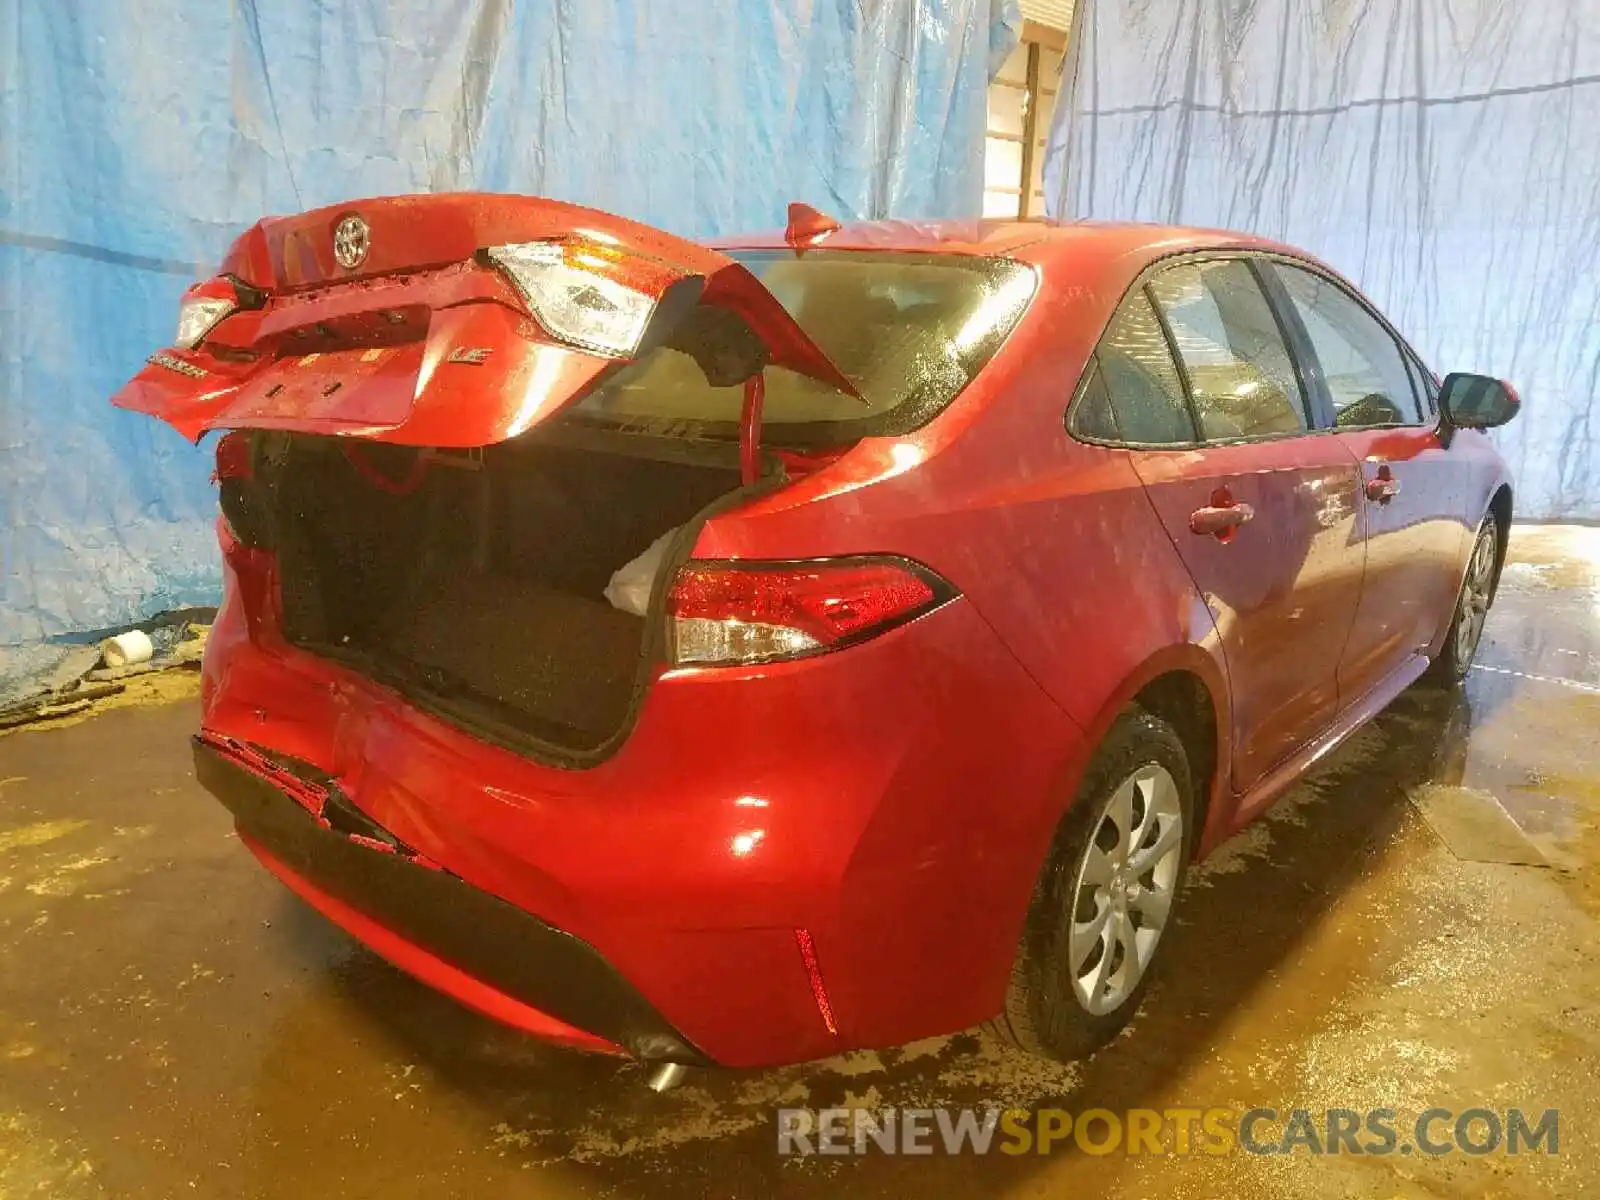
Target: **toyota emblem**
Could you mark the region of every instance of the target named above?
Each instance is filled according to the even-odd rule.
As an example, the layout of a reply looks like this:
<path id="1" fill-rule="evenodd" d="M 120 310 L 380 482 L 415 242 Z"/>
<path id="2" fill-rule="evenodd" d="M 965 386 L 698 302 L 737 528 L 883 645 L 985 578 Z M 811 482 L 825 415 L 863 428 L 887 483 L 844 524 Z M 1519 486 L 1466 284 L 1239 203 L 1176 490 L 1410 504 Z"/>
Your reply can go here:
<path id="1" fill-rule="evenodd" d="M 347 269 L 355 269 L 366 259 L 370 245 L 370 232 L 367 222 L 359 215 L 351 214 L 340 219 L 335 227 L 333 239 L 334 256 L 338 264 Z"/>

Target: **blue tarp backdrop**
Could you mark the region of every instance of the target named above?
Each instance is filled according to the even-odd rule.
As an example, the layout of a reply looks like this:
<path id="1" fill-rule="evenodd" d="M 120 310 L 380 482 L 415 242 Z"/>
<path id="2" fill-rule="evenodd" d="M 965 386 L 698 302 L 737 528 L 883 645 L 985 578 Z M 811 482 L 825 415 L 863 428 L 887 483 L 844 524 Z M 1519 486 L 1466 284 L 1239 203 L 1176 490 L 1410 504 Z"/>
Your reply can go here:
<path id="1" fill-rule="evenodd" d="M 1016 39 L 1017 0 L 613 0 L 91 0 L 0 0 L 0 556 L 0 647 L 123 622 L 176 604 L 214 602 L 218 585 L 208 456 L 156 422 L 110 409 L 105 398 L 171 335 L 179 294 L 254 219 L 364 195 L 466 189 L 537 193 L 605 208 L 684 234 L 701 236 L 780 226 L 787 200 L 802 199 L 842 216 L 974 216 L 980 208 L 987 66 Z"/>
<path id="2" fill-rule="evenodd" d="M 1535 518 L 1600 518 L 1600 45 L 1600 0 L 1228 0 L 1085 0 L 1078 18 L 1075 86 L 1056 108 L 1045 164 L 1046 207 L 1054 215 L 1150 220 L 1249 230 L 1306 247 L 1362 286 L 1437 369 L 1484 372 L 1509 378 L 1523 391 L 1522 416 L 1494 434 L 1515 475 L 1517 512 Z"/>

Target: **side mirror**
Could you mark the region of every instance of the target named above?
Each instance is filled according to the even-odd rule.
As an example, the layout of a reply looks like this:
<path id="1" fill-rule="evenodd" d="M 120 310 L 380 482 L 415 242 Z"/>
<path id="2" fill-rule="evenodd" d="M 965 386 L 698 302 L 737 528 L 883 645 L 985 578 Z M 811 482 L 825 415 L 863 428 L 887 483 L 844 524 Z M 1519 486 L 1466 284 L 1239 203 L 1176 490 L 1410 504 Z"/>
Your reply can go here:
<path id="1" fill-rule="evenodd" d="M 1504 425 L 1519 413 L 1520 398 L 1510 383 L 1487 376 L 1467 373 L 1452 373 L 1444 379 L 1440 394 L 1440 404 L 1450 424 L 1457 427 L 1483 429 Z"/>

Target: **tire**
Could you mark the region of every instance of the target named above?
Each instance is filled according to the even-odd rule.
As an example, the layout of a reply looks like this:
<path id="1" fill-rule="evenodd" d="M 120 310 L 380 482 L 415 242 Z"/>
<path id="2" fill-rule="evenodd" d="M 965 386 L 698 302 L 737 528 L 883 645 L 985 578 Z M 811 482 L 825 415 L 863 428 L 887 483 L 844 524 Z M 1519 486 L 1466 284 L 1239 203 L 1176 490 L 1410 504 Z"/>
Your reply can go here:
<path id="1" fill-rule="evenodd" d="M 1426 680 L 1438 686 L 1453 687 L 1464 681 L 1473 662 L 1497 582 L 1496 570 L 1500 532 L 1497 518 L 1491 514 L 1485 518 L 1479 529 L 1443 645 L 1425 675 Z"/>
<path id="2" fill-rule="evenodd" d="M 1072 806 L 1059 827 L 1034 892 L 1008 986 L 1004 1011 L 986 1026 L 994 1035 L 1028 1052 L 1063 1062 L 1081 1058 L 1114 1038 L 1134 1015 L 1151 979 L 1156 959 L 1171 939 L 1173 918 L 1196 837 L 1191 771 L 1183 743 L 1168 723 L 1133 707 L 1117 718 L 1090 762 Z M 1136 835 L 1132 853 L 1152 863 L 1137 878 L 1116 864 L 1121 851 L 1120 828 L 1126 823 Z M 1138 969 L 1126 973 L 1131 954 Z"/>

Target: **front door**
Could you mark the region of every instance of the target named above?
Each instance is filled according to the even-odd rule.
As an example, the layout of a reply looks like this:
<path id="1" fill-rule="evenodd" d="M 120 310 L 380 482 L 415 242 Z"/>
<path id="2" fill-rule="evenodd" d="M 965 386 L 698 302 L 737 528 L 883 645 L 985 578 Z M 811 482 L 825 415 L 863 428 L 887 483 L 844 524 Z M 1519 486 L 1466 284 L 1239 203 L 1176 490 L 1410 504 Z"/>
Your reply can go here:
<path id="1" fill-rule="evenodd" d="M 1337 437 L 1361 466 L 1361 513 L 1366 529 L 1366 567 L 1361 597 L 1338 672 L 1343 703 L 1353 702 L 1426 650 L 1452 612 L 1467 547 L 1460 483 L 1425 396 L 1417 394 L 1415 377 L 1396 338 L 1362 303 L 1331 277 L 1277 262 L 1271 267 L 1283 284 L 1294 317 L 1302 324 L 1314 362 L 1309 369 L 1326 389 Z"/>
<path id="2" fill-rule="evenodd" d="M 1337 667 L 1355 612 L 1362 579 L 1363 549 L 1358 521 L 1359 468 L 1337 438 L 1312 431 L 1305 389 L 1251 262 L 1236 257 L 1183 261 L 1162 271 L 1123 305 L 1115 337 L 1103 342 L 1099 360 L 1115 404 L 1133 385 L 1118 386 L 1113 340 L 1145 364 L 1143 376 L 1163 375 L 1181 394 L 1176 407 L 1187 410 L 1190 447 L 1134 449 L 1131 458 L 1168 533 L 1214 618 L 1228 672 L 1232 715 L 1232 785 L 1241 792 L 1331 723 L 1338 709 Z M 1131 316 L 1148 312 L 1148 329 L 1127 328 Z"/>

